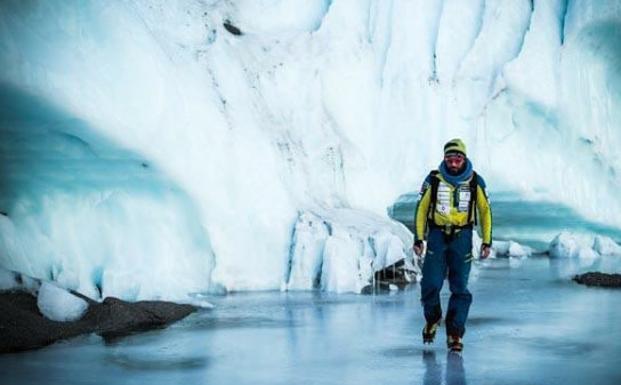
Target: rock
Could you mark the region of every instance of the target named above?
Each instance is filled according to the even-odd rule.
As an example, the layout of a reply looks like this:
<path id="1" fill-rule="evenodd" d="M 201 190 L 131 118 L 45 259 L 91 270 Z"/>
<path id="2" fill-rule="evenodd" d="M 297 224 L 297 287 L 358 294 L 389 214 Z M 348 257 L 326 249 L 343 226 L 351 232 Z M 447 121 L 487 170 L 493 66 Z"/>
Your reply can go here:
<path id="1" fill-rule="evenodd" d="M 236 26 L 232 24 L 233 23 L 229 20 L 225 20 L 223 23 L 224 28 L 230 33 L 236 36 L 240 36 L 243 35 L 242 31 Z"/>
<path id="2" fill-rule="evenodd" d="M 152 301 L 128 302 L 112 297 L 108 297 L 100 304 L 95 305 L 96 309 L 92 314 L 87 314 L 86 319 L 90 315 L 93 322 L 98 325 L 97 333 L 106 339 L 116 338 L 122 336 L 138 331 L 143 331 L 163 327 L 174 321 L 184 318 L 197 309 L 191 305 L 183 305 L 170 302 L 160 301 Z"/>
<path id="3" fill-rule="evenodd" d="M 96 333 L 108 340 L 136 332 L 164 327 L 173 322 L 181 319 L 194 312 L 197 308 L 191 305 L 160 301 L 127 302 L 116 298 L 108 297 L 101 303 L 88 300 L 89 306 L 83 317 L 77 321 L 67 322 L 60 322 L 49 320 L 40 313 L 37 304 L 37 298 L 29 292 L 20 291 L 0 293 L 0 353 L 7 353 L 40 348 L 62 339 L 66 339 L 87 333 Z"/>
<path id="4" fill-rule="evenodd" d="M 573 280 L 580 284 L 584 284 L 588 286 L 594 286 L 614 288 L 621 288 L 621 274 L 610 274 L 598 272 L 588 272 L 588 273 L 577 275 L 573 277 Z"/>
<path id="5" fill-rule="evenodd" d="M 384 291 L 389 291 L 402 290 L 410 284 L 416 282 L 417 272 L 409 268 L 404 259 L 402 259 L 374 273 L 374 278 L 373 283 L 364 287 L 361 291 L 362 294 L 371 294 Z"/>

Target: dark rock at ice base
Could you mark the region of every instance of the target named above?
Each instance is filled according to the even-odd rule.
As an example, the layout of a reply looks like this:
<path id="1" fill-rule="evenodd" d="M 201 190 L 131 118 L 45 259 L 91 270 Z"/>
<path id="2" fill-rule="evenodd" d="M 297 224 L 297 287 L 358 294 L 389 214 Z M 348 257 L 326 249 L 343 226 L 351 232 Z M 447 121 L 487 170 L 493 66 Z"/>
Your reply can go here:
<path id="1" fill-rule="evenodd" d="M 150 301 L 128 302 L 110 296 L 100 303 L 90 300 L 88 310 L 80 320 L 69 322 L 59 322 L 50 320 L 44 317 L 39 311 L 36 297 L 26 292 L 18 291 L 0 293 L 0 353 L 9 353 L 40 348 L 60 340 L 66 339 L 88 333 L 96 333 L 100 335 L 107 341 L 136 332 L 165 327 L 169 324 L 185 317 L 196 310 L 195 306 L 162 301 Z"/>
<path id="2" fill-rule="evenodd" d="M 181 319 L 185 317 L 196 310 L 195 306 L 184 304 L 179 304 L 163 301 L 150 301 L 128 302 L 112 297 L 108 297 L 100 304 L 95 304 L 96 310 L 93 314 L 87 313 L 84 318 L 91 318 L 98 327 L 97 333 L 107 340 L 113 339 L 119 337 L 135 332 L 148 330 L 163 327 L 174 321 Z"/>
<path id="3" fill-rule="evenodd" d="M 621 288 L 621 274 L 610 274 L 598 272 L 588 272 L 588 273 L 577 275 L 572 278 L 578 283 L 583 284 L 589 286 L 593 286 L 613 288 Z"/>
<path id="4" fill-rule="evenodd" d="M 390 291 L 391 284 L 395 286 L 400 290 L 403 290 L 408 285 L 416 281 L 416 271 L 409 269 L 404 259 L 402 259 L 374 273 L 374 277 L 372 283 L 364 287 L 361 291 L 362 294 L 371 294 L 381 292 Z"/>
<path id="5" fill-rule="evenodd" d="M 224 28 L 230 33 L 236 36 L 240 36 L 243 35 L 243 32 L 229 20 L 225 20 L 223 23 Z"/>

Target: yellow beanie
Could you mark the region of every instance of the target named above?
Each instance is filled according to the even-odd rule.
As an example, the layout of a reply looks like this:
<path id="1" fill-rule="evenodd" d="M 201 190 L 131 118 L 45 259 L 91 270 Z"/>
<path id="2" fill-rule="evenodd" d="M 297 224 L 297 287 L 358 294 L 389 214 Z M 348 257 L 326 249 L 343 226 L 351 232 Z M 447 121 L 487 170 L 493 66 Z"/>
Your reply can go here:
<path id="1" fill-rule="evenodd" d="M 462 140 L 458 138 L 455 138 L 446 143 L 444 147 L 444 153 L 445 155 L 452 152 L 458 152 L 464 155 L 465 158 L 466 154 L 466 147 Z"/>

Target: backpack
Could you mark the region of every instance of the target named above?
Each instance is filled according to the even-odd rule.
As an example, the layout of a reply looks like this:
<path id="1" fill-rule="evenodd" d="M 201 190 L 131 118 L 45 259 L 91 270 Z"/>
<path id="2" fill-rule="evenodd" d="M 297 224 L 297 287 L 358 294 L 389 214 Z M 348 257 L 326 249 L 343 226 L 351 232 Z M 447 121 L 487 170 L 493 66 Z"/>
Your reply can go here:
<path id="1" fill-rule="evenodd" d="M 476 227 L 477 223 L 477 216 L 475 207 L 476 205 L 477 195 L 478 177 L 477 173 L 473 171 L 471 179 L 469 183 L 469 189 L 471 194 L 470 199 L 468 210 L 468 221 L 469 223 L 473 222 Z M 432 170 L 429 175 L 431 180 L 431 185 L 430 210 L 428 210 L 428 219 L 433 222 L 434 214 L 436 210 L 437 198 L 437 193 L 440 180 L 438 177 L 439 171 L 437 170 Z"/>

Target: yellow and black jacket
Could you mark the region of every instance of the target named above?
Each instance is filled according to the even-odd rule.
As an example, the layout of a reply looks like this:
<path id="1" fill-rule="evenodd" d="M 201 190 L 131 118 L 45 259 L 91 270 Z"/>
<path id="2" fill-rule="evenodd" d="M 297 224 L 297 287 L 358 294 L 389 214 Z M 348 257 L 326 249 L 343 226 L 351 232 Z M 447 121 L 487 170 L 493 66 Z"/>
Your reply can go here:
<path id="1" fill-rule="evenodd" d="M 415 240 L 425 240 L 428 223 L 444 228 L 458 228 L 472 225 L 476 225 L 478 212 L 481 224 L 482 239 L 484 244 L 491 245 L 492 239 L 492 216 L 490 204 L 485 189 L 485 183 L 482 177 L 473 172 L 471 177 L 455 186 L 445 180 L 439 171 L 434 170 L 427 177 L 422 187 L 415 215 Z M 435 192 L 435 200 L 433 196 Z"/>

